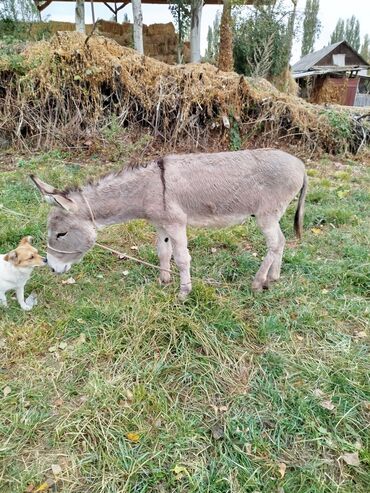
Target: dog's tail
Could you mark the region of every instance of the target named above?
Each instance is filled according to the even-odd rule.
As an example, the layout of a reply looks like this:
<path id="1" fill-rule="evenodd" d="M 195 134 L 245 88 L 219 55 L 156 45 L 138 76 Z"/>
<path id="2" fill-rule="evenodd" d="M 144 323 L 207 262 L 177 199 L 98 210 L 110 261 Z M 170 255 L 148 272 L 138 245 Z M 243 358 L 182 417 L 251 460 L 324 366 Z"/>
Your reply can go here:
<path id="1" fill-rule="evenodd" d="M 294 219 L 294 228 L 296 236 L 301 239 L 303 232 L 303 228 L 304 210 L 305 200 L 307 192 L 308 182 L 306 174 L 305 173 L 302 188 L 301 188 L 296 211 Z"/>

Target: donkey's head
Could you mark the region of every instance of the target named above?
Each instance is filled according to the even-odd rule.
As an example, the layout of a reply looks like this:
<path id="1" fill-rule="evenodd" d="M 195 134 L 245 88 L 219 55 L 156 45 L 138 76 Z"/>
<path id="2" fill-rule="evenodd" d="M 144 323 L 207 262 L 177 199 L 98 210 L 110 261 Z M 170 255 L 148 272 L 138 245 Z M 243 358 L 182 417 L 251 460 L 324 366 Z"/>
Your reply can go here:
<path id="1" fill-rule="evenodd" d="M 50 212 L 48 218 L 48 235 L 47 258 L 48 264 L 54 272 L 59 273 L 67 272 L 71 268 L 72 264 L 79 262 L 87 251 L 93 246 L 96 240 L 96 230 L 93 223 L 91 215 L 86 210 L 86 206 L 79 192 L 66 192 L 60 191 L 31 174 L 31 178 L 38 188 L 48 203 L 54 206 Z"/>

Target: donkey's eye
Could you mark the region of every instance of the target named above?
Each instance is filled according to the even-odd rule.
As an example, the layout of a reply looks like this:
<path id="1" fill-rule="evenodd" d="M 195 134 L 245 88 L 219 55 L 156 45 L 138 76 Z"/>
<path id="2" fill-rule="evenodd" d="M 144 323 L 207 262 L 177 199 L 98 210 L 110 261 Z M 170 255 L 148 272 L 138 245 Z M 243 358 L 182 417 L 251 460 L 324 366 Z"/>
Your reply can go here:
<path id="1" fill-rule="evenodd" d="M 56 237 L 57 237 L 57 239 L 66 235 L 67 235 L 67 232 L 63 232 L 65 233 L 58 233 Z"/>
<path id="2" fill-rule="evenodd" d="M 31 254 L 30 259 L 34 259 L 34 255 L 32 255 Z"/>

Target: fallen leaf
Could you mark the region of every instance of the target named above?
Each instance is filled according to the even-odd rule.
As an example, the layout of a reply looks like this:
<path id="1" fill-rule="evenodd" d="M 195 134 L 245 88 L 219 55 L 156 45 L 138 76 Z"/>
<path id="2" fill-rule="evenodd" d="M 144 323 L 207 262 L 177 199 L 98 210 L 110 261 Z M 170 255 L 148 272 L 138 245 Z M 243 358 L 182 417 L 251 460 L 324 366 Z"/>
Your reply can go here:
<path id="1" fill-rule="evenodd" d="M 176 465 L 172 470 L 176 476 L 176 480 L 180 480 L 185 474 L 189 476 L 189 473 L 186 467 L 182 466 Z"/>
<path id="2" fill-rule="evenodd" d="M 314 396 L 319 398 L 324 396 L 325 395 L 324 392 L 319 389 L 315 389 L 313 392 Z"/>
<path id="3" fill-rule="evenodd" d="M 222 425 L 221 424 L 217 424 L 213 426 L 211 430 L 212 431 L 212 435 L 215 440 L 219 440 L 224 437 L 224 429 Z"/>
<path id="4" fill-rule="evenodd" d="M 48 348 L 48 351 L 51 353 L 55 352 L 56 350 L 57 352 L 57 346 L 52 346 Z"/>
<path id="5" fill-rule="evenodd" d="M 133 433 L 131 432 L 126 434 L 126 438 L 131 442 L 136 443 L 138 443 L 140 439 L 140 435 L 137 433 Z"/>
<path id="6" fill-rule="evenodd" d="M 52 464 L 51 467 L 52 473 L 53 471 L 54 476 L 60 475 L 62 473 L 62 469 L 60 465 L 58 464 Z"/>
<path id="7" fill-rule="evenodd" d="M 129 247 L 131 248 L 131 250 L 136 251 L 138 250 L 138 247 L 134 245 L 134 246 Z"/>
<path id="8" fill-rule="evenodd" d="M 279 468 L 279 472 L 282 480 L 283 477 L 284 478 L 286 471 L 287 466 L 286 465 L 285 463 L 280 463 L 278 464 Z"/>
<path id="9" fill-rule="evenodd" d="M 360 332 L 356 332 L 355 336 L 359 338 L 367 338 L 367 333 L 364 331 L 358 331 Z"/>
<path id="10" fill-rule="evenodd" d="M 362 403 L 364 408 L 366 411 L 370 411 L 370 401 L 363 401 L 363 403 Z"/>
<path id="11" fill-rule="evenodd" d="M 323 294 L 327 294 L 329 291 L 326 289 L 322 289 L 321 292 Z"/>
<path id="12" fill-rule="evenodd" d="M 29 484 L 25 490 L 25 493 L 32 493 L 34 491 L 35 487 L 35 485 L 34 484 L 30 484 L 30 486 Z"/>
<path id="13" fill-rule="evenodd" d="M 72 277 L 69 278 L 65 280 L 62 280 L 62 284 L 65 285 L 71 285 L 76 283 L 76 280 Z"/>
<path id="14" fill-rule="evenodd" d="M 124 270 L 126 271 L 122 271 L 122 275 L 125 276 L 126 276 L 130 273 L 129 272 L 128 270 Z"/>
<path id="15" fill-rule="evenodd" d="M 102 279 L 105 277 L 101 274 L 97 274 L 96 277 L 97 278 Z"/>
<path id="16" fill-rule="evenodd" d="M 315 234 L 316 235 L 322 234 L 322 230 L 319 228 L 314 228 L 316 227 L 312 228 L 311 227 L 311 232 Z"/>
<path id="17" fill-rule="evenodd" d="M 252 454 L 252 444 L 250 443 L 246 443 L 244 447 L 247 454 L 250 454 L 248 455 Z"/>
<path id="18" fill-rule="evenodd" d="M 360 464 L 359 455 L 358 457 L 358 452 L 353 452 L 355 453 L 346 453 L 341 456 L 342 459 L 349 465 L 355 466 L 359 466 Z"/>
<path id="19" fill-rule="evenodd" d="M 128 388 L 125 393 L 126 393 L 126 396 L 129 401 L 132 401 L 134 396 L 133 395 L 133 394 Z"/>
<path id="20" fill-rule="evenodd" d="M 81 333 L 76 340 L 77 345 L 78 344 L 82 344 L 86 342 L 86 337 L 84 333 Z"/>
<path id="21" fill-rule="evenodd" d="M 59 342 L 58 348 L 62 350 L 63 350 L 67 347 L 67 343 L 65 342 L 61 342 L 60 344 Z"/>
<path id="22" fill-rule="evenodd" d="M 259 255 L 255 252 L 253 252 L 252 255 L 253 257 L 257 257 Z"/>
<path id="23" fill-rule="evenodd" d="M 325 408 L 326 409 L 331 411 L 332 410 L 336 407 L 335 406 L 330 400 L 324 400 L 320 402 L 321 407 Z"/>
<path id="24" fill-rule="evenodd" d="M 6 397 L 11 393 L 11 388 L 10 386 L 6 386 L 3 390 L 3 394 L 5 398 Z"/>
<path id="25" fill-rule="evenodd" d="M 4 339 L 0 339 L 0 349 L 5 348 L 6 346 L 6 340 Z"/>
<path id="26" fill-rule="evenodd" d="M 54 406 L 58 407 L 62 406 L 64 402 L 63 399 L 59 398 L 54 401 Z"/>
<path id="27" fill-rule="evenodd" d="M 43 492 L 49 489 L 55 483 L 54 479 L 50 478 L 43 483 L 37 487 L 34 491 L 34 493 L 38 493 Z"/>
<path id="28" fill-rule="evenodd" d="M 217 249 L 215 248 L 211 248 L 211 253 L 213 253 L 213 254 L 217 252 Z"/>

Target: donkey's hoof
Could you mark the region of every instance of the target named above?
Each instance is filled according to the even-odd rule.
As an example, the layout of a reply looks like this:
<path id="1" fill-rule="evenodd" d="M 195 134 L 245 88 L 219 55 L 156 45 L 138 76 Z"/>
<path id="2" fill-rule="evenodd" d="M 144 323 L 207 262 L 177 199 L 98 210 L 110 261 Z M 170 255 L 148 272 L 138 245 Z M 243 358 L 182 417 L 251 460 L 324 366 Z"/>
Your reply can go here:
<path id="1" fill-rule="evenodd" d="M 251 286 L 253 291 L 255 292 L 259 292 L 263 290 L 264 288 L 264 283 L 260 281 L 253 281 Z"/>
<path id="2" fill-rule="evenodd" d="M 164 285 L 169 284 L 171 281 L 171 277 L 170 273 L 164 272 L 165 273 L 161 273 L 159 279 L 159 284 Z"/>
<path id="3" fill-rule="evenodd" d="M 178 296 L 179 298 L 179 300 L 184 301 L 186 300 L 188 296 L 191 291 L 191 286 L 186 286 L 188 287 L 181 288 L 181 289 Z"/>

